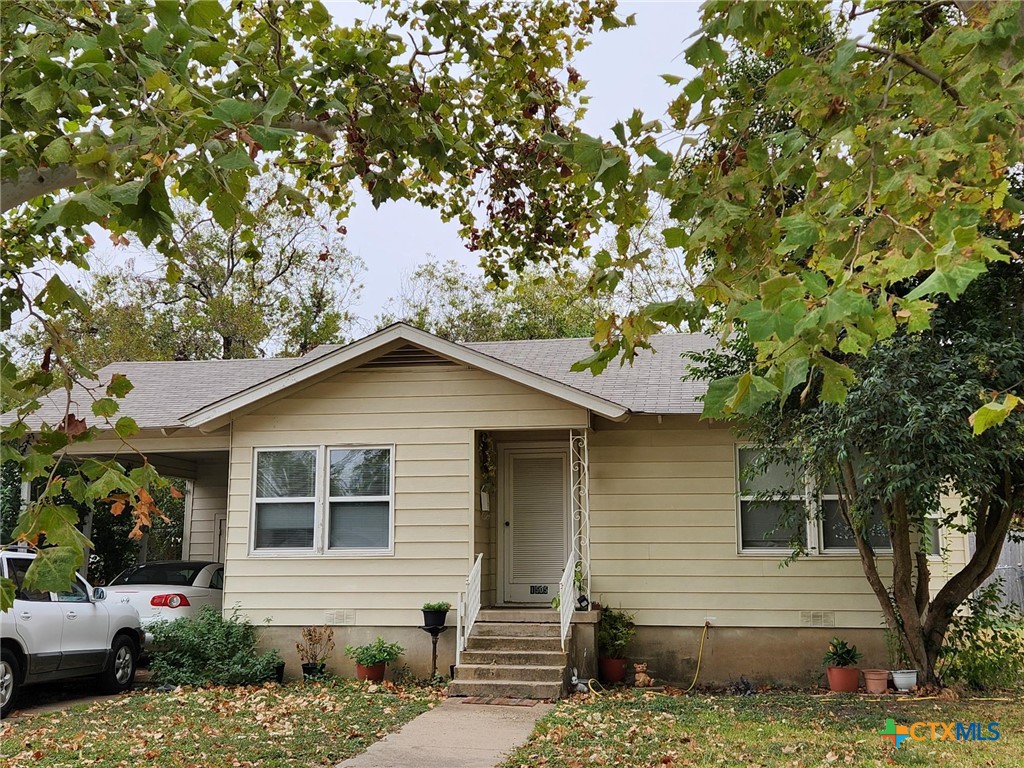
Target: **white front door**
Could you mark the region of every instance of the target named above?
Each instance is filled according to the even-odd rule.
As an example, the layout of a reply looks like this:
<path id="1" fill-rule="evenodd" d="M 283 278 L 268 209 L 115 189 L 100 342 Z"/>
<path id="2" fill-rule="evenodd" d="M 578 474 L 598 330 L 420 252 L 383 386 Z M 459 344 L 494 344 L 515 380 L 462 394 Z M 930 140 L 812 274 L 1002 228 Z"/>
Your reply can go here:
<path id="1" fill-rule="evenodd" d="M 558 585 L 567 559 L 569 535 L 569 460 L 566 448 L 509 448 L 504 453 L 503 540 L 504 602 L 509 603 L 549 603 L 558 593 Z"/>

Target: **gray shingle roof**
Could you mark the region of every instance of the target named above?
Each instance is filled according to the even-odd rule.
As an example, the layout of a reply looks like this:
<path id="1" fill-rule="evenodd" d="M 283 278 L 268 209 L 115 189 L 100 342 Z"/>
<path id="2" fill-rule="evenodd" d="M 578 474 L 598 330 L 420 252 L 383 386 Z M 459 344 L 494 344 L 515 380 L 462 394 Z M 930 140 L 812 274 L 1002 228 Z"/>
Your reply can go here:
<path id="1" fill-rule="evenodd" d="M 706 383 L 681 380 L 687 363 L 680 357 L 684 352 L 703 351 L 715 344 L 714 338 L 701 334 L 661 334 L 650 338 L 655 352 L 641 351 L 632 364 L 619 365 L 615 360 L 597 377 L 587 371 L 575 373 L 570 370 L 572 364 L 593 354 L 588 339 L 563 339 L 466 343 L 467 347 L 583 391 L 619 404 L 636 413 L 667 414 L 692 414 L 701 412 L 701 403 L 695 399 L 706 391 Z"/>
<path id="2" fill-rule="evenodd" d="M 588 372 L 572 373 L 571 364 L 592 354 L 588 339 L 564 339 L 466 343 L 466 347 L 501 361 L 618 404 L 636 413 L 667 414 L 692 414 L 701 412 L 701 404 L 695 399 L 705 391 L 704 383 L 681 381 L 685 366 L 682 353 L 706 349 L 715 342 L 710 336 L 686 334 L 662 334 L 651 338 L 655 352 L 642 351 L 632 365 L 614 362 L 597 377 Z M 183 416 L 293 369 L 339 348 L 332 345 L 321 347 L 300 358 L 158 362 L 121 362 L 108 365 L 97 373 L 104 383 L 115 373 L 125 374 L 135 387 L 122 402 L 119 414 L 133 417 L 141 428 L 180 428 Z M 34 425 L 42 421 L 56 425 L 64 416 L 64 398 L 62 389 L 43 402 L 43 407 L 29 419 Z M 93 397 L 83 386 L 74 388 L 72 411 L 92 424 L 91 407 Z"/>

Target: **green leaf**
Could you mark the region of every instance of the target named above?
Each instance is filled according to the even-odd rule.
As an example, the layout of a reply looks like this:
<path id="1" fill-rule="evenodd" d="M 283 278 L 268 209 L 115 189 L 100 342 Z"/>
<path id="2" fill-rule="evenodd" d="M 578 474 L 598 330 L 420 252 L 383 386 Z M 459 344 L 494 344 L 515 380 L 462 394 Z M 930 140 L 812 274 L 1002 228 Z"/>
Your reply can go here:
<path id="1" fill-rule="evenodd" d="M 781 396 L 786 397 L 793 389 L 806 383 L 807 378 L 809 371 L 809 360 L 805 357 L 790 359 L 785 366 L 781 391 Z"/>
<path id="2" fill-rule="evenodd" d="M 74 581 L 76 572 L 83 562 L 84 556 L 82 547 L 57 546 L 40 549 L 25 575 L 24 586 L 29 589 L 57 592 L 67 591 Z"/>
<path id="3" fill-rule="evenodd" d="M 1024 400 L 1009 392 L 1001 403 L 997 400 L 987 403 L 970 415 L 969 422 L 972 426 L 974 435 L 979 435 L 991 428 L 1005 421 L 1017 407 L 1024 407 Z"/>
<path id="4" fill-rule="evenodd" d="M 912 300 L 921 298 L 925 296 L 940 294 L 948 294 L 954 301 L 973 280 L 985 272 L 987 268 L 985 263 L 981 261 L 960 261 L 937 268 L 918 286 L 907 295 L 908 299 Z"/>
<path id="5" fill-rule="evenodd" d="M 229 170 L 238 170 L 248 168 L 254 168 L 255 165 L 251 159 L 247 150 L 240 146 L 236 146 L 234 149 L 219 157 L 214 161 L 214 165 Z"/>
<path id="6" fill-rule="evenodd" d="M 108 418 L 116 414 L 119 409 L 117 401 L 111 398 L 100 398 L 92 403 L 92 410 L 94 415 L 101 418 Z"/>
<path id="7" fill-rule="evenodd" d="M 108 497 L 116 491 L 120 491 L 127 492 L 132 490 L 130 481 L 122 472 L 112 468 L 108 468 L 101 476 L 90 484 L 87 489 L 87 499 L 94 500 Z"/>
<path id="8" fill-rule="evenodd" d="M 122 416 L 117 421 L 114 428 L 115 433 L 122 438 L 130 437 L 136 434 L 140 431 L 136 422 L 132 417 L 126 416 Z"/>
<path id="9" fill-rule="evenodd" d="M 276 117 L 284 112 L 287 108 L 292 96 L 291 92 L 288 88 L 281 86 L 274 91 L 267 103 L 262 113 L 265 123 L 268 124 Z"/>
<path id="10" fill-rule="evenodd" d="M 711 381 L 704 396 L 702 418 L 709 419 L 720 419 L 729 417 L 725 406 L 736 397 L 739 376 L 731 376 Z"/>
<path id="11" fill-rule="evenodd" d="M 671 248 L 679 248 L 685 245 L 687 237 L 686 233 L 682 228 L 670 227 L 662 231 L 666 247 Z"/>
<path id="12" fill-rule="evenodd" d="M 249 123 L 259 112 L 261 106 L 251 102 L 230 98 L 219 101 L 211 111 L 212 116 L 232 125 Z"/>
<path id="13" fill-rule="evenodd" d="M 50 110 L 56 103 L 56 94 L 54 86 L 44 83 L 26 92 L 23 96 L 24 100 L 30 104 L 36 112 L 44 112 Z"/>
<path id="14" fill-rule="evenodd" d="M 59 137 L 47 145 L 42 154 L 43 157 L 50 166 L 65 164 L 71 160 L 72 150 L 70 143 L 64 137 Z"/>
<path id="15" fill-rule="evenodd" d="M 130 381 L 124 374 L 118 373 L 114 373 L 106 388 L 106 394 L 111 397 L 123 398 L 134 389 L 134 385 Z"/>
<path id="16" fill-rule="evenodd" d="M 0 577 L 0 612 L 6 612 L 13 608 L 15 593 L 16 595 L 16 588 L 13 580 L 5 577 Z"/>
<path id="17" fill-rule="evenodd" d="M 192 0 L 185 9 L 185 18 L 192 25 L 212 31 L 217 29 L 222 25 L 213 23 L 226 18 L 224 7 L 216 0 Z"/>
<path id="18" fill-rule="evenodd" d="M 680 76 L 669 74 L 663 74 L 659 76 L 663 79 L 663 81 L 669 85 L 676 85 L 684 79 Z"/>
<path id="19" fill-rule="evenodd" d="M 812 246 L 819 241 L 819 227 L 809 215 L 802 213 L 782 218 L 779 223 L 785 232 L 785 236 L 778 251 L 784 253 L 791 252 L 799 248 Z"/>
<path id="20" fill-rule="evenodd" d="M 582 133 L 573 146 L 573 157 L 585 173 L 594 174 L 601 168 L 604 154 L 602 142 L 598 139 Z"/>

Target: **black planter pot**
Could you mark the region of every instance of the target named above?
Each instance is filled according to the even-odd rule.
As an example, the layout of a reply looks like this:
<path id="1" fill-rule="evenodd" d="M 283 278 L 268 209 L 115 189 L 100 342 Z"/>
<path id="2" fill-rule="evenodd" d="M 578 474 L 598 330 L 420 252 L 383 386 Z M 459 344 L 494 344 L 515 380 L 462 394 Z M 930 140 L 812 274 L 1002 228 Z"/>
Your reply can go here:
<path id="1" fill-rule="evenodd" d="M 423 610 L 423 627 L 437 627 L 444 626 L 446 622 L 447 610 Z"/>
<path id="2" fill-rule="evenodd" d="M 275 670 L 275 679 L 278 684 L 283 684 L 284 680 L 285 666 L 285 662 L 281 662 L 276 665 Z"/>
<path id="3" fill-rule="evenodd" d="M 303 663 L 301 666 L 304 679 L 319 679 L 324 675 L 326 666 L 325 663 L 316 664 L 314 663 Z"/>

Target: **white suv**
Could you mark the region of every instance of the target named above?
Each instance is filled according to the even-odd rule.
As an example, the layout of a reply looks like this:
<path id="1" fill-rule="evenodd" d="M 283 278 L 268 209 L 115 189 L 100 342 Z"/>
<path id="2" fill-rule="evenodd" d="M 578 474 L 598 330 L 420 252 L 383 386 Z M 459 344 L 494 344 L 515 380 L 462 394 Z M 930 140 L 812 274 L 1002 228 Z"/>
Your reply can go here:
<path id="1" fill-rule="evenodd" d="M 22 685 L 98 674 L 104 692 L 117 693 L 130 688 L 134 680 L 137 662 L 144 642 L 138 612 L 130 606 L 106 601 L 103 588 L 93 589 L 78 575 L 70 590 L 58 593 L 24 589 L 24 576 L 34 556 L 29 553 L 7 550 L 0 552 L 2 575 L 14 581 L 16 590 L 13 609 L 0 615 L 0 715 L 6 716 L 13 708 Z"/>

